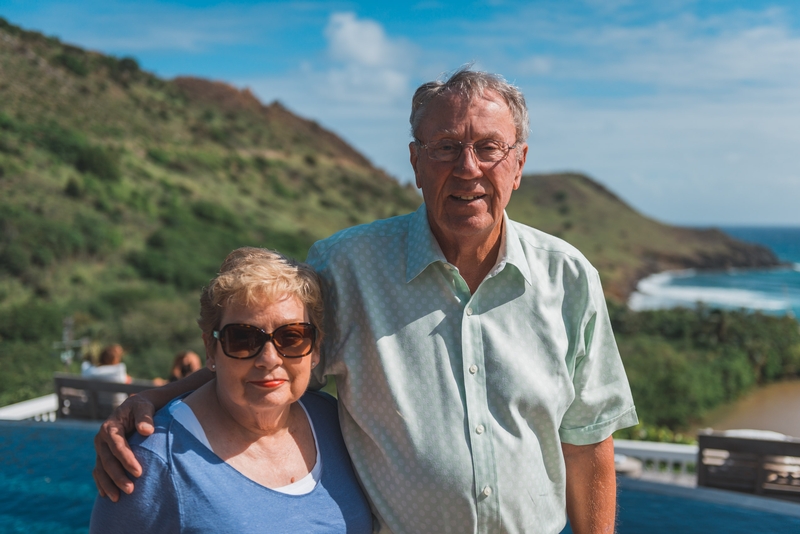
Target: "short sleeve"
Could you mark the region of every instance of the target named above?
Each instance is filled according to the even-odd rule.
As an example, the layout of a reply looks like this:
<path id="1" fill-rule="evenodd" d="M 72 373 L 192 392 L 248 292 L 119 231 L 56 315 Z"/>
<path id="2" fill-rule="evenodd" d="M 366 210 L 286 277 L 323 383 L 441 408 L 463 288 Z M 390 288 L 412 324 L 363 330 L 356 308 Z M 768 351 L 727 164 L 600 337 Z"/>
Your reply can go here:
<path id="1" fill-rule="evenodd" d="M 150 451 L 140 448 L 135 448 L 135 455 L 142 465 L 144 475 L 135 480 L 135 489 L 131 495 L 121 493 L 119 501 L 115 503 L 105 497 L 97 496 L 92 513 L 90 523 L 90 534 L 112 533 L 117 534 L 136 534 L 145 532 L 153 534 L 181 532 L 178 500 L 166 463 Z"/>
<path id="2" fill-rule="evenodd" d="M 586 445 L 602 441 L 619 429 L 635 425 L 638 421 L 629 385 L 613 333 L 597 270 L 592 269 L 588 277 L 588 295 L 586 312 L 582 326 L 582 342 L 577 349 L 572 380 L 575 392 L 575 398 L 563 417 L 559 433 L 562 442 L 577 445 Z"/>

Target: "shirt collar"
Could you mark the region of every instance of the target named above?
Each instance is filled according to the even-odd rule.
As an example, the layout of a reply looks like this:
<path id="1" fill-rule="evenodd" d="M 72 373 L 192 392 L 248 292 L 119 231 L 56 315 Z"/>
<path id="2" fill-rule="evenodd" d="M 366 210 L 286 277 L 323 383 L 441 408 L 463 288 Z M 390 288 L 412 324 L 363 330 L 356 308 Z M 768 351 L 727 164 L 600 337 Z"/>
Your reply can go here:
<path id="1" fill-rule="evenodd" d="M 409 222 L 407 253 L 406 284 L 410 282 L 430 265 L 436 262 L 446 263 L 447 261 L 437 241 L 431 231 L 427 217 L 426 205 L 423 203 L 414 214 Z"/>
<path id="2" fill-rule="evenodd" d="M 520 273 L 528 285 L 532 285 L 532 275 L 529 263 L 523 249 L 519 235 L 514 225 L 510 220 L 504 211 L 504 244 L 501 244 L 501 252 L 498 256 L 498 263 L 490 272 L 494 274 L 498 273 L 504 268 L 506 263 L 514 266 Z M 503 249 L 505 249 L 505 253 L 503 255 Z"/>
<path id="3" fill-rule="evenodd" d="M 410 282 L 430 265 L 437 262 L 448 263 L 439 245 L 430 228 L 424 202 L 413 215 L 409 222 L 409 228 L 407 250 L 406 284 Z M 521 245 L 517 231 L 512 225 L 506 213 L 504 211 L 504 230 L 497 262 L 490 272 L 490 276 L 494 276 L 503 270 L 507 264 L 514 265 L 530 286 L 532 276 Z"/>

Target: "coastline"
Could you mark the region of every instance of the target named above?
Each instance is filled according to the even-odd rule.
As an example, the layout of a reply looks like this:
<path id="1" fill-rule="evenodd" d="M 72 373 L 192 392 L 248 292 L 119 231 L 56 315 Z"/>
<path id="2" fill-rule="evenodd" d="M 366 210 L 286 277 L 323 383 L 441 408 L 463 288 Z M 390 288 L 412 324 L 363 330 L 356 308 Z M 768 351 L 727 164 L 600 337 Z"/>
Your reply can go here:
<path id="1" fill-rule="evenodd" d="M 625 302 L 631 310 L 637 311 L 677 307 L 694 308 L 700 301 L 708 306 L 729 309 L 745 309 L 773 314 L 782 312 L 798 316 L 796 312 L 800 304 L 796 297 L 791 299 L 785 285 L 783 294 L 761 290 L 742 284 L 735 287 L 727 287 L 723 285 L 683 284 L 674 284 L 675 281 L 697 278 L 718 281 L 728 277 L 750 277 L 783 275 L 795 272 L 800 273 L 800 263 L 782 262 L 772 267 L 729 267 L 722 269 L 672 269 L 650 274 L 637 281 L 635 289 Z"/>
<path id="2" fill-rule="evenodd" d="M 622 302 L 628 302 L 633 294 L 637 291 L 640 283 L 652 276 L 675 272 L 694 270 L 695 274 L 702 273 L 721 273 L 739 271 L 756 271 L 786 268 L 792 264 L 779 258 L 775 252 L 763 243 L 749 242 L 742 241 L 719 230 L 704 230 L 702 234 L 710 246 L 717 248 L 715 252 L 699 250 L 689 254 L 659 252 L 655 250 L 642 250 L 639 254 L 638 264 L 622 268 L 616 277 L 609 279 L 610 284 L 606 289 L 607 295 Z M 690 231 L 683 227 L 680 231 Z"/>

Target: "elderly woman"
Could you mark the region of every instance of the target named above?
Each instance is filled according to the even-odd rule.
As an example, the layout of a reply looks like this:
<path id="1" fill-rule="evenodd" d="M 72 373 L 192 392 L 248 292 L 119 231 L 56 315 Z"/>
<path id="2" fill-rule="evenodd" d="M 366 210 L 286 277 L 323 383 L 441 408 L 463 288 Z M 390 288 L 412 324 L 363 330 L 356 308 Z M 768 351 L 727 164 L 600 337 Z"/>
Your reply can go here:
<path id="1" fill-rule="evenodd" d="M 208 367 L 215 375 L 214 379 L 193 392 L 172 402 L 155 415 L 155 432 L 148 437 L 134 436 L 130 444 L 144 471 L 131 495 L 122 495 L 117 504 L 98 496 L 91 519 L 91 532 L 260 532 L 327 532 L 372 533 L 372 513 L 355 477 L 340 433 L 335 400 L 324 393 L 306 392 L 312 368 L 318 364 L 322 302 L 318 279 L 312 269 L 266 249 L 242 248 L 229 254 L 218 276 L 202 291 L 199 324 L 203 332 Z"/>

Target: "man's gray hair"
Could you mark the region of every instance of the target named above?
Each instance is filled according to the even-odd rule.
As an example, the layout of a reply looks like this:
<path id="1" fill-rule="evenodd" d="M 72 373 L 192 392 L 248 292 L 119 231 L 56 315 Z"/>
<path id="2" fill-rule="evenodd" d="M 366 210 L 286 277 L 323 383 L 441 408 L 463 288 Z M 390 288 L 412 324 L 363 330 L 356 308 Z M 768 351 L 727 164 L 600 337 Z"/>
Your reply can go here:
<path id="1" fill-rule="evenodd" d="M 412 100 L 412 108 L 410 119 L 412 136 L 417 137 L 417 130 L 425 114 L 428 104 L 437 97 L 448 94 L 455 94 L 472 100 L 481 96 L 487 91 L 494 91 L 502 97 L 511 111 L 516 131 L 516 138 L 515 143 L 525 142 L 528 136 L 529 128 L 529 116 L 524 96 L 518 88 L 508 82 L 500 75 L 484 72 L 470 70 L 470 66 L 466 66 L 459 69 L 446 80 L 438 80 L 425 83 L 416 90 Z"/>

